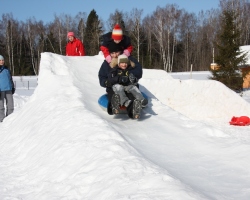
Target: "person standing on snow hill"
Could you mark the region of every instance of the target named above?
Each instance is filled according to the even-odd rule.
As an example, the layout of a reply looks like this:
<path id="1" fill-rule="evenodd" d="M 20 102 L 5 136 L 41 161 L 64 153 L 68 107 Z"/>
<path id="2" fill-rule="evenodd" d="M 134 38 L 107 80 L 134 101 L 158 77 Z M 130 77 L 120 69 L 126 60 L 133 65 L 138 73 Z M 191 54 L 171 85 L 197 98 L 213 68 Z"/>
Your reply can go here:
<path id="1" fill-rule="evenodd" d="M 109 50 L 109 45 L 113 42 L 114 42 L 119 45 L 122 49 L 122 54 L 126 55 L 128 58 L 131 54 L 133 49 L 133 47 L 131 44 L 130 38 L 127 36 L 122 34 L 124 33 L 118 23 L 114 27 L 113 31 L 107 33 L 102 36 L 102 42 L 100 48 L 101 52 L 102 51 L 106 61 L 109 63 L 111 63 L 112 58 L 111 58 Z"/>
<path id="2" fill-rule="evenodd" d="M 98 74 L 100 86 L 101 86 L 107 89 L 106 90 L 108 98 L 108 102 L 107 111 L 109 115 L 118 114 L 113 112 L 114 110 L 115 112 L 114 106 L 111 105 L 111 103 L 112 99 L 117 100 L 117 97 L 112 87 L 112 81 L 109 80 L 111 70 L 117 65 L 112 65 L 112 63 L 108 63 L 105 59 L 101 66 Z M 130 71 L 137 79 L 138 81 L 142 76 L 142 67 L 138 61 L 134 58 L 131 56 L 127 59 L 131 62 L 134 67 L 131 68 Z M 108 49 L 110 53 L 110 55 L 113 60 L 117 60 L 119 55 L 122 53 L 122 49 L 120 45 L 113 42 L 111 42 Z M 134 112 L 136 103 L 134 103 L 135 98 L 132 93 L 126 93 L 127 97 L 132 101 L 126 106 L 127 113 L 130 118 L 134 118 Z M 139 87 L 138 84 L 137 87 Z"/>
<path id="3" fill-rule="evenodd" d="M 14 82 L 13 84 L 12 76 L 10 71 L 4 64 L 4 58 L 1 54 L 0 56 L 0 122 L 2 122 L 5 117 L 11 114 L 14 110 L 14 106 L 13 95 L 15 91 Z M 6 106 L 7 110 L 6 111 L 6 115 L 5 113 L 4 100 L 6 100 Z"/>
<path id="4" fill-rule="evenodd" d="M 83 43 L 78 39 L 75 36 L 73 32 L 68 32 L 67 36 L 68 38 L 68 42 L 66 46 L 66 56 L 85 56 L 85 51 Z"/>

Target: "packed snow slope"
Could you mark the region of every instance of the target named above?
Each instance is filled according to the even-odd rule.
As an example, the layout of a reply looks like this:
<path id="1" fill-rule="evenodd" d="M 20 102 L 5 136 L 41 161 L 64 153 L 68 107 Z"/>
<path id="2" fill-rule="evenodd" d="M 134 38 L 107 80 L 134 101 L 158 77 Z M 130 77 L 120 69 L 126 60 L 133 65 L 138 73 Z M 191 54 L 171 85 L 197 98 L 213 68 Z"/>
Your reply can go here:
<path id="1" fill-rule="evenodd" d="M 104 59 L 102 55 L 79 57 L 67 57 L 50 53 L 42 53 L 38 83 L 36 90 L 25 105 L 4 120 L 0 127 L 0 199 L 7 200 L 21 199 L 25 200 L 44 199 L 57 200 L 61 199 L 116 200 L 120 199 L 149 200 L 189 200 L 215 199 L 222 200 L 237 199 L 246 200 L 250 198 L 250 135 L 249 127 L 240 127 L 230 126 L 229 122 L 232 116 L 250 115 L 250 105 L 239 96 L 218 82 L 212 81 L 179 80 L 171 78 L 164 70 L 143 70 L 143 77 L 140 81 L 140 88 L 149 98 L 149 106 L 144 109 L 140 120 L 131 120 L 125 115 L 110 116 L 100 108 L 97 102 L 99 97 L 105 93 L 105 89 L 99 86 L 98 71 Z"/>

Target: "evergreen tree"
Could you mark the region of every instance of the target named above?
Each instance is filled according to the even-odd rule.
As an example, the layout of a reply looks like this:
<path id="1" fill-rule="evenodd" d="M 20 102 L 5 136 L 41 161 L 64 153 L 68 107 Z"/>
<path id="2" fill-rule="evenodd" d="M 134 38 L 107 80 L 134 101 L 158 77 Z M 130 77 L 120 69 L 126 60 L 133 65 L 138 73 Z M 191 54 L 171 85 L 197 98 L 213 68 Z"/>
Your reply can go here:
<path id="1" fill-rule="evenodd" d="M 246 54 L 244 54 L 239 50 L 240 44 L 239 45 L 240 37 L 240 31 L 237 27 L 236 21 L 237 15 L 235 11 L 231 9 L 223 10 L 222 17 L 222 21 L 221 30 L 218 35 L 218 42 L 214 45 L 218 48 L 218 53 L 215 58 L 215 62 L 219 65 L 219 69 L 212 71 L 213 76 L 211 79 L 219 81 L 223 83 L 228 87 L 235 91 L 242 91 L 243 77 L 239 70 L 239 66 L 244 63 L 246 58 Z"/>
<path id="2" fill-rule="evenodd" d="M 93 9 L 90 13 L 87 19 L 86 27 L 84 37 L 84 43 L 86 55 L 91 55 L 89 56 L 97 55 L 99 52 L 99 46 L 100 46 L 99 42 L 99 38 L 102 31 L 101 32 L 100 20 L 99 20 L 95 10 Z"/>
<path id="3" fill-rule="evenodd" d="M 16 36 L 16 41 L 14 45 L 13 46 L 13 53 L 14 51 L 13 60 L 14 66 L 15 68 L 13 72 L 12 70 L 12 75 L 20 75 L 18 76 L 27 75 L 34 75 L 33 69 L 32 69 L 30 61 L 30 52 L 28 44 L 27 46 L 27 41 L 25 38 L 24 32 L 23 31 L 19 29 L 19 34 L 17 38 Z"/>
<path id="4" fill-rule="evenodd" d="M 59 44 L 57 40 L 54 36 L 53 32 L 50 31 L 46 38 L 45 37 L 45 42 L 43 51 L 46 52 L 59 53 Z"/>
<path id="5" fill-rule="evenodd" d="M 34 72 L 31 65 L 30 60 L 30 54 L 29 47 L 25 38 L 24 33 L 22 33 L 21 37 L 19 50 L 18 57 L 18 62 L 17 60 L 18 66 L 16 67 L 15 74 L 16 75 L 21 75 L 19 76 L 26 75 L 34 75 Z"/>

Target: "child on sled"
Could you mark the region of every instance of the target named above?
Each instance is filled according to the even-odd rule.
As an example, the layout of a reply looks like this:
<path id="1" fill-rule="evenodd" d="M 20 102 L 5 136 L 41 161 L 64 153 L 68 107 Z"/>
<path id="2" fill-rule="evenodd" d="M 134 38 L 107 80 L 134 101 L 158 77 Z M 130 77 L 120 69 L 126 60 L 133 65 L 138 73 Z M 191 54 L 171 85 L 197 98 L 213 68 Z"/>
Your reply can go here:
<path id="1" fill-rule="evenodd" d="M 132 94 L 133 95 L 135 99 L 133 103 L 132 108 L 133 118 L 137 120 L 140 116 L 140 112 L 142 107 L 144 107 L 148 104 L 148 100 L 144 97 L 138 88 L 138 80 L 131 71 L 132 68 L 133 70 L 133 62 L 130 61 L 126 55 L 123 54 L 118 56 L 118 65 L 111 69 L 108 75 L 108 80 L 111 85 L 113 90 L 115 94 L 112 97 L 111 102 L 112 110 L 113 114 L 118 114 L 120 106 L 125 106 L 127 109 L 130 105 L 131 107 L 132 100 L 128 99 L 128 94 Z"/>

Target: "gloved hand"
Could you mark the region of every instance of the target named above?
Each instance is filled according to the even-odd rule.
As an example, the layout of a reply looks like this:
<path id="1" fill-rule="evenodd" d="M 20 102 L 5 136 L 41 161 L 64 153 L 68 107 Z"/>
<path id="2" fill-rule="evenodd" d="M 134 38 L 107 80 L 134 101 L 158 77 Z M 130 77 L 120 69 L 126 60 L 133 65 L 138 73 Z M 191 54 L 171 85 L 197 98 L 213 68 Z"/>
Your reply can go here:
<path id="1" fill-rule="evenodd" d="M 130 55 L 130 53 L 126 48 L 123 52 L 123 54 L 127 56 L 128 58 Z"/>
<path id="2" fill-rule="evenodd" d="M 120 76 L 119 78 L 119 82 L 120 84 L 124 84 L 128 83 L 129 79 L 129 77 L 127 76 Z"/>
<path id="3" fill-rule="evenodd" d="M 118 65 L 118 58 L 112 58 L 110 63 L 110 67 L 113 68 Z"/>
<path id="4" fill-rule="evenodd" d="M 112 87 L 112 85 L 110 81 L 108 80 L 106 80 L 105 83 L 106 87 Z"/>
<path id="5" fill-rule="evenodd" d="M 112 59 L 110 55 L 109 55 L 104 59 L 109 63 L 110 63 Z"/>
<path id="6" fill-rule="evenodd" d="M 133 73 L 129 73 L 129 74 L 128 78 L 129 76 L 129 81 L 133 84 L 138 82 L 138 80 L 134 75 Z"/>
<path id="7" fill-rule="evenodd" d="M 12 94 L 16 93 L 15 92 L 15 88 L 13 86 L 12 90 Z"/>
<path id="8" fill-rule="evenodd" d="M 113 68 L 109 71 L 108 75 L 108 79 L 107 79 L 111 85 L 113 85 L 119 83 L 119 75 L 117 75 L 117 70 L 114 68 Z"/>

